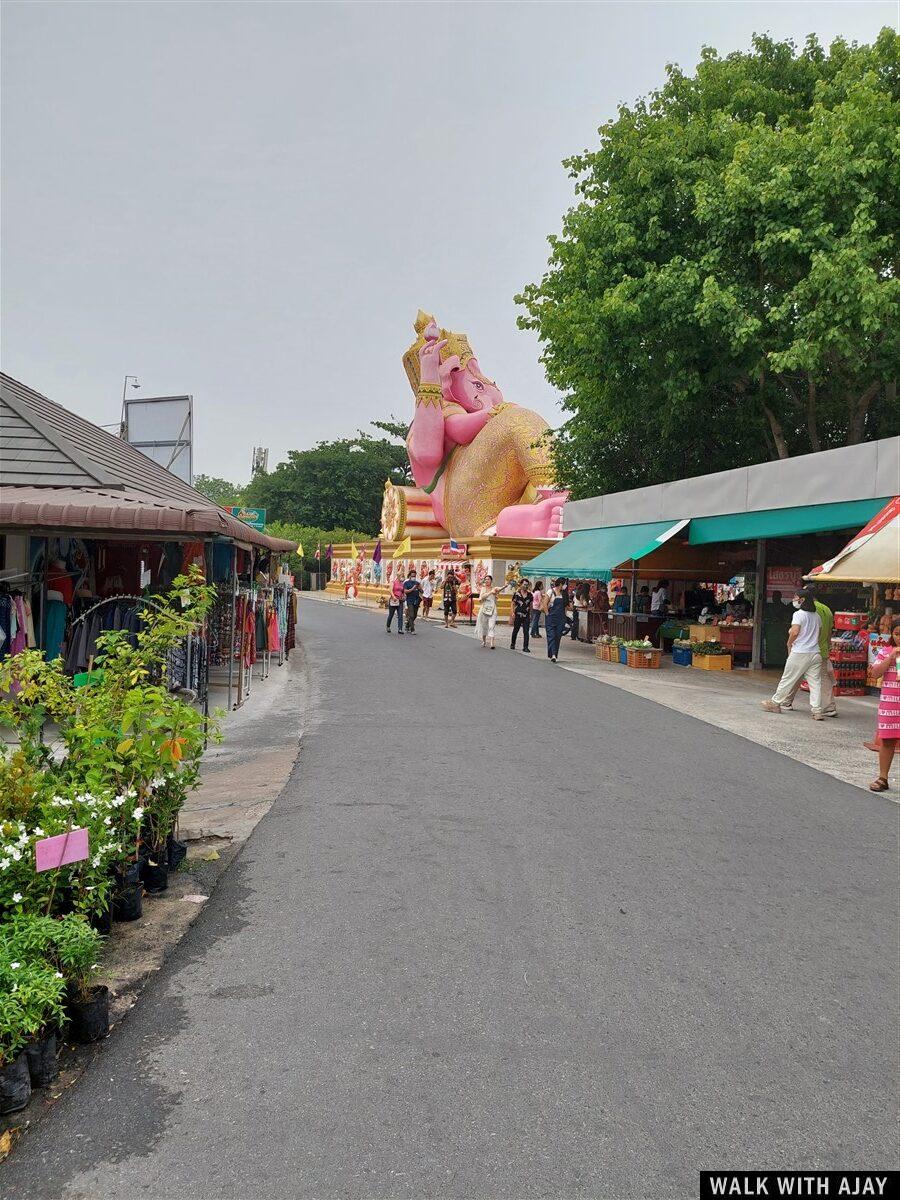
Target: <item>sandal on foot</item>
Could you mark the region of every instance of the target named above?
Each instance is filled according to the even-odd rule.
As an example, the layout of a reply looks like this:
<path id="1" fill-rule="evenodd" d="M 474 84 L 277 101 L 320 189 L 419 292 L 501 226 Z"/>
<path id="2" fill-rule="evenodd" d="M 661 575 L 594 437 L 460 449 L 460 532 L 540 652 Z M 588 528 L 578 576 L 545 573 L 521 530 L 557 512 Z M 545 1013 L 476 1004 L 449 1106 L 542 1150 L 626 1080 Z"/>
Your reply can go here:
<path id="1" fill-rule="evenodd" d="M 888 780 L 884 777 L 877 777 L 869 786 L 869 790 L 877 793 L 887 791 L 889 787 Z"/>

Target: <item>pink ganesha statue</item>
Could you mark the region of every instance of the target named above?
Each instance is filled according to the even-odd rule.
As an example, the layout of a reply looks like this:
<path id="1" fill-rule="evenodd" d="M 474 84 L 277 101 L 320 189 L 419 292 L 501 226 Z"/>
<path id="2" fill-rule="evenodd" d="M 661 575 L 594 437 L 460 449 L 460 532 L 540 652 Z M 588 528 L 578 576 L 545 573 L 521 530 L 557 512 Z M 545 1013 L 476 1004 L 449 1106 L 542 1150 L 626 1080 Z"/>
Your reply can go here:
<path id="1" fill-rule="evenodd" d="M 554 538 L 561 536 L 562 509 L 568 493 L 554 488 L 547 423 L 538 414 L 505 400 L 497 385 L 483 374 L 465 335 L 439 329 L 433 317 L 421 312 L 415 324 L 417 339 L 404 356 L 404 365 L 417 402 L 407 441 L 408 453 L 416 488 L 400 488 L 387 484 L 382 517 L 383 531 L 386 537 L 450 535 L 458 540 L 494 533 L 499 537 Z"/>

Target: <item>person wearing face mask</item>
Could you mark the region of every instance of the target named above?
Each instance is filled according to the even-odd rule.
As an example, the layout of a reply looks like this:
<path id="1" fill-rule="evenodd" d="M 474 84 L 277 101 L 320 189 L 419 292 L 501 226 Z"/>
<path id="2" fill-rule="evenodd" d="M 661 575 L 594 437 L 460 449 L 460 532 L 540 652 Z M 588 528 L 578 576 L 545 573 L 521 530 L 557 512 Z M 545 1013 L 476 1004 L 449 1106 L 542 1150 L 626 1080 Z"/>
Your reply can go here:
<path id="1" fill-rule="evenodd" d="M 819 644 L 822 623 L 814 602 L 812 589 L 797 589 L 793 600 L 794 612 L 787 641 L 788 656 L 779 685 L 771 699 L 762 702 L 762 707 L 768 712 L 781 713 L 783 704 L 789 704 L 795 691 L 801 680 L 805 679 L 809 685 L 811 716 L 817 720 L 823 720 L 821 693 L 822 689 L 822 657 Z"/>

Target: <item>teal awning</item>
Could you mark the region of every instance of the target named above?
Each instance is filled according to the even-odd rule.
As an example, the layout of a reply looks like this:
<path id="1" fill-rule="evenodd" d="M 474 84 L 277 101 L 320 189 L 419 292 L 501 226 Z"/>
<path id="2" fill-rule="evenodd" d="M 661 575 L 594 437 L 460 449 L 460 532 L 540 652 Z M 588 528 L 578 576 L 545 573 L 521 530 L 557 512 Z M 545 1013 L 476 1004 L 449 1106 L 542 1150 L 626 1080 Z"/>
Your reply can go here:
<path id="1" fill-rule="evenodd" d="M 765 510 L 691 519 L 689 541 L 693 545 L 794 536 L 849 529 L 860 529 L 889 502 L 889 498 L 853 501 Z"/>
<path id="2" fill-rule="evenodd" d="M 522 570 L 532 576 L 571 577 L 610 580 L 614 569 L 621 564 L 640 559 L 655 550 L 686 525 L 685 521 L 666 521 L 574 531 L 536 558 L 524 564 Z"/>

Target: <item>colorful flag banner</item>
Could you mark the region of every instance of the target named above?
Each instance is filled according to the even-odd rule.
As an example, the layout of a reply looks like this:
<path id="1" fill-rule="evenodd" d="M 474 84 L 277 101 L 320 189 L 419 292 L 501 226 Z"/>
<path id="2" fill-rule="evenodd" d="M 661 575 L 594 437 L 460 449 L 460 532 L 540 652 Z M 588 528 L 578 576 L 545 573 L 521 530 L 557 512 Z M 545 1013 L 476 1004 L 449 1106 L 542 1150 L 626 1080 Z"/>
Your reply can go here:
<path id="1" fill-rule="evenodd" d="M 329 542 L 327 546 L 325 556 L 327 560 L 332 559 L 333 555 L 333 544 Z"/>
<path id="2" fill-rule="evenodd" d="M 376 564 L 380 564 L 382 560 L 382 548 L 381 539 L 379 538 L 373 551 L 372 560 Z"/>
<path id="3" fill-rule="evenodd" d="M 355 560 L 358 558 L 359 554 L 358 550 L 353 540 L 351 540 L 351 558 Z"/>
<path id="4" fill-rule="evenodd" d="M 411 552 L 411 539 L 408 534 L 396 548 L 392 556 L 393 559 L 398 559 Z"/>

